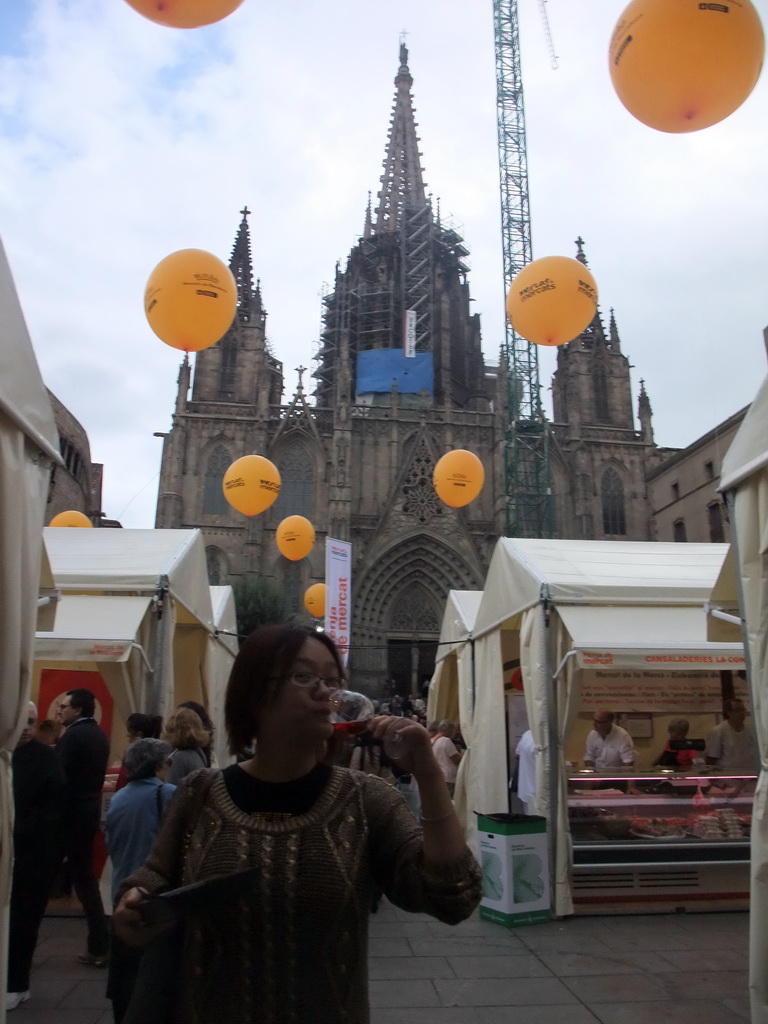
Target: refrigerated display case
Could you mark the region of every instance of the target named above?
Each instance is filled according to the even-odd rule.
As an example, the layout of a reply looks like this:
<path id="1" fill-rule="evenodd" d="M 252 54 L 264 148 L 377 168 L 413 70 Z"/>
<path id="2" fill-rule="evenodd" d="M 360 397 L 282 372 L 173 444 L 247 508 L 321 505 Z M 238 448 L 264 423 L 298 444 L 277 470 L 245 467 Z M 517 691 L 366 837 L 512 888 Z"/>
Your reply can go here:
<path id="1" fill-rule="evenodd" d="M 591 911 L 610 907 L 614 912 L 623 905 L 632 910 L 743 908 L 749 903 L 750 828 L 756 775 L 729 775 L 714 768 L 697 767 L 688 772 L 663 769 L 598 772 L 586 770 L 569 773 L 567 801 L 572 850 L 574 905 Z"/>

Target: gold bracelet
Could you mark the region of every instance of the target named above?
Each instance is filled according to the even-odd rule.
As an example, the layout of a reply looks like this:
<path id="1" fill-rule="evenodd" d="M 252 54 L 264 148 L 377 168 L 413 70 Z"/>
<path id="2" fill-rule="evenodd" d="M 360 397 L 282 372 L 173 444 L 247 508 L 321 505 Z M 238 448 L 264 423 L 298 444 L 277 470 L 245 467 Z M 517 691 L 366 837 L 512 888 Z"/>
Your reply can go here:
<path id="1" fill-rule="evenodd" d="M 451 817 L 455 813 L 453 807 L 450 811 L 443 815 L 435 818 L 425 818 L 421 815 L 419 820 L 423 824 L 430 824 L 444 821 Z"/>

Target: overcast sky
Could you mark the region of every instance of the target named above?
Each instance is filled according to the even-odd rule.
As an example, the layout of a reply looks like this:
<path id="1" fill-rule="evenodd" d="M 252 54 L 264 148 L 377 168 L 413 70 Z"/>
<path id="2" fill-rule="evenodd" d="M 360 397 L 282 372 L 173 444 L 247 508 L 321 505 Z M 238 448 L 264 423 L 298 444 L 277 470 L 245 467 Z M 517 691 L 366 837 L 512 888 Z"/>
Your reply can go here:
<path id="1" fill-rule="evenodd" d="M 378 188 L 393 97 L 400 33 L 406 30 L 426 182 L 444 213 L 453 215 L 471 253 L 470 289 L 482 319 L 485 359 L 495 364 L 503 337 L 503 291 L 498 190 L 492 0 L 391 0 L 381 5 L 351 0 L 248 0 L 225 21 L 205 29 L 182 31 L 155 26 L 120 0 L 8 0 L 0 13 L 0 227 L 44 380 L 89 433 L 93 461 L 104 462 L 104 512 L 129 527 L 153 527 L 161 446 L 153 432 L 169 430 L 181 354 L 158 341 L 145 321 L 142 304 L 145 281 L 158 260 L 179 248 L 199 246 L 228 260 L 244 203 L 250 209 L 255 274 L 260 277 L 273 351 L 286 365 L 286 403 L 295 389 L 294 366 L 311 364 L 320 332 L 321 294 L 362 231 L 367 192 Z M 574 239 L 582 235 L 605 321 L 614 308 L 624 352 L 631 358 L 635 406 L 641 377 L 651 398 L 657 444 L 684 447 L 752 400 L 767 367 L 762 331 L 768 320 L 768 131 L 768 86 L 765 73 L 746 103 L 722 124 L 691 135 L 663 135 L 637 122 L 620 104 L 610 84 L 607 61 L 609 35 L 625 3 L 612 0 L 549 0 L 547 7 L 559 68 L 552 70 L 536 0 L 520 0 L 534 256 L 575 255 Z M 543 351 L 540 365 L 548 412 L 554 352 Z M 765 26 L 768 0 L 755 0 Z"/>

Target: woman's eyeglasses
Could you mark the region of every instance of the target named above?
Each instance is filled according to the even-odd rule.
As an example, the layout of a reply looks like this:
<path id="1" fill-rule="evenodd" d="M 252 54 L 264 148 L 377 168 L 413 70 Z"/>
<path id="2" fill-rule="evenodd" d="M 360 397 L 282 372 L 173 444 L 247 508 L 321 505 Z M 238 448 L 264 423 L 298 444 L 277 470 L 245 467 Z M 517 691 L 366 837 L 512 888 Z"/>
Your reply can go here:
<path id="1" fill-rule="evenodd" d="M 317 674 L 308 672 L 293 672 L 287 677 L 294 685 L 304 688 L 316 688 L 323 682 L 329 690 L 336 690 L 343 687 L 344 681 L 338 677 L 323 677 Z"/>

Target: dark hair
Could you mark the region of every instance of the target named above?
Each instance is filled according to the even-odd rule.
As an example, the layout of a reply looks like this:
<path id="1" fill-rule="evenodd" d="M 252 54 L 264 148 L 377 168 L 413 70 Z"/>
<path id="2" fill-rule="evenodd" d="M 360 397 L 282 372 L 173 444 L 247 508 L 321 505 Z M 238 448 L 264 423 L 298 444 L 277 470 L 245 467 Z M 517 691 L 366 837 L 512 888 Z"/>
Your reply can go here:
<path id="1" fill-rule="evenodd" d="M 130 731 L 139 734 L 141 738 L 151 738 L 155 739 L 159 738 L 162 728 L 162 716 L 158 715 L 151 715 L 140 713 L 132 713 L 126 721 L 126 728 Z"/>
<path id="2" fill-rule="evenodd" d="M 66 692 L 66 696 L 70 696 L 70 703 L 73 708 L 80 710 L 82 717 L 93 717 L 95 710 L 95 696 L 92 691 L 82 688 L 76 688 Z"/>
<path id="3" fill-rule="evenodd" d="M 345 675 L 337 647 L 327 634 L 296 625 L 284 624 L 261 627 L 249 635 L 238 652 L 230 674 L 225 701 L 225 724 L 229 740 L 230 753 L 236 754 L 251 743 L 257 731 L 260 712 L 270 705 L 281 688 L 292 663 L 307 640 L 314 639 L 325 646 L 336 662 L 340 678 Z"/>
<path id="4" fill-rule="evenodd" d="M 731 698 L 724 700 L 723 707 L 724 715 L 727 716 L 733 709 L 734 705 L 741 705 L 746 711 L 746 706 L 741 698 Z"/>
<path id="5" fill-rule="evenodd" d="M 125 751 L 124 764 L 128 781 L 151 778 L 156 774 L 157 768 L 167 760 L 172 752 L 172 748 L 170 744 L 155 738 L 142 738 L 131 743 Z"/>
<path id="6" fill-rule="evenodd" d="M 205 729 L 212 734 L 214 730 L 213 722 L 211 720 L 205 707 L 199 703 L 194 701 L 185 701 L 176 706 L 182 708 L 189 709 L 197 713 Z"/>

